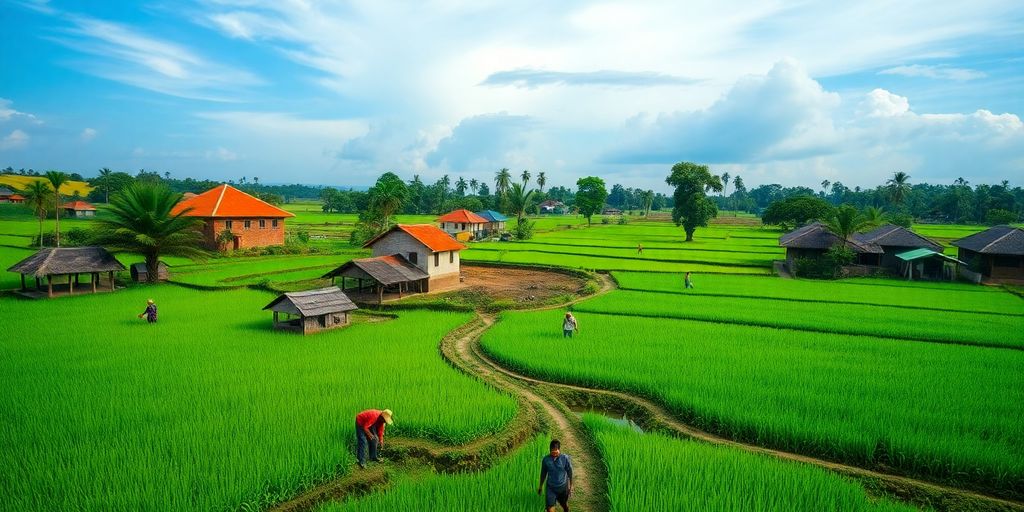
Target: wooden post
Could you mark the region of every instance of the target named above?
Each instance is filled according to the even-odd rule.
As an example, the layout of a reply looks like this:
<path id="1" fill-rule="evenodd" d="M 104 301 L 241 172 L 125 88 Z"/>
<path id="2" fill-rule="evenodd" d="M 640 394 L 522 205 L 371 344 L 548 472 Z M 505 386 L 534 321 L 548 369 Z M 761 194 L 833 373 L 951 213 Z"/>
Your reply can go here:
<path id="1" fill-rule="evenodd" d="M 26 286 L 25 275 L 23 274 L 21 274 L 21 287 L 22 291 L 25 291 L 26 290 Z"/>
<path id="2" fill-rule="evenodd" d="M 73 283 L 71 274 L 68 274 L 67 277 L 68 281 L 69 295 L 73 295 L 74 284 Z"/>
<path id="3" fill-rule="evenodd" d="M 75 273 L 74 278 L 75 286 L 80 285 L 79 274 L 80 273 Z"/>
<path id="4" fill-rule="evenodd" d="M 402 287 L 403 283 L 399 282 L 398 286 L 399 298 L 401 299 L 403 295 L 402 292 Z"/>
<path id="5" fill-rule="evenodd" d="M 274 310 L 273 315 L 273 324 L 275 328 L 278 328 L 279 320 L 279 312 Z"/>
<path id="6" fill-rule="evenodd" d="M 35 276 L 35 278 L 36 290 L 42 289 L 41 288 L 41 280 L 39 276 Z"/>
<path id="7" fill-rule="evenodd" d="M 378 306 L 382 305 L 383 293 L 384 289 L 382 284 L 378 284 L 378 296 L 379 294 L 378 302 Z"/>
<path id="8" fill-rule="evenodd" d="M 48 289 L 48 297 L 51 298 L 53 297 L 53 290 L 52 275 L 47 275 Z"/>
<path id="9" fill-rule="evenodd" d="M 92 272 L 90 278 L 91 276 L 91 281 L 92 293 L 96 293 L 97 292 L 97 288 L 98 272 Z"/>
<path id="10" fill-rule="evenodd" d="M 109 270 L 108 275 L 110 284 L 110 288 L 112 292 L 115 291 L 114 272 Z"/>

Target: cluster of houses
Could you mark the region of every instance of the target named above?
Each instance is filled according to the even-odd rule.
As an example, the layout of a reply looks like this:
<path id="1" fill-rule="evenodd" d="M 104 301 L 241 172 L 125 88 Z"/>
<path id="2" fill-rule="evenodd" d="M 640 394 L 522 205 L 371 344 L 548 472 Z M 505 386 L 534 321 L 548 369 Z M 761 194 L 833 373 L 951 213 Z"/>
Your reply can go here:
<path id="1" fill-rule="evenodd" d="M 785 267 L 792 273 L 798 258 L 822 258 L 831 247 L 844 244 L 856 254 L 855 265 L 847 270 L 854 274 L 890 273 L 909 279 L 951 280 L 961 278 L 978 283 L 996 280 L 1024 281 L 1024 229 L 1008 226 L 997 226 L 951 242 L 958 250 L 956 257 L 944 254 L 942 245 L 909 229 L 888 224 L 864 233 L 856 233 L 846 242 L 830 231 L 824 224 L 816 222 L 799 228 L 780 237 L 778 244 L 786 249 Z"/>

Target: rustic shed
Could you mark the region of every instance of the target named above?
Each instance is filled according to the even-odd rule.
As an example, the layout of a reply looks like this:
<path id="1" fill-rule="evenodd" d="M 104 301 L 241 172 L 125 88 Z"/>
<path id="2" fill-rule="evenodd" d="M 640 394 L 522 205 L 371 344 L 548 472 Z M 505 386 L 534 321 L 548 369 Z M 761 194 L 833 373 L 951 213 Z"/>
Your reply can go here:
<path id="1" fill-rule="evenodd" d="M 403 291 L 411 291 L 414 286 L 421 293 L 424 289 L 424 285 L 429 279 L 429 274 L 409 261 L 400 254 L 350 260 L 322 277 L 327 278 L 332 278 L 332 284 L 337 277 L 341 277 L 342 290 L 347 289 L 347 279 L 354 279 L 356 283 L 356 291 L 364 291 L 364 283 L 369 285 L 372 290 L 376 292 L 378 304 L 382 303 L 384 292 L 389 289 L 397 291 L 401 298 Z"/>
<path id="2" fill-rule="evenodd" d="M 262 309 L 274 311 L 273 320 L 274 328 L 299 332 L 305 335 L 329 329 L 343 327 L 349 323 L 349 317 L 348 312 L 359 309 L 340 288 L 333 286 L 327 288 L 297 292 L 284 293 Z M 282 314 L 286 317 L 281 319 Z"/>
<path id="3" fill-rule="evenodd" d="M 958 255 L 959 259 L 968 263 L 971 271 L 975 272 L 979 279 L 996 280 L 1001 280 L 1013 282 L 1024 281 L 1024 229 L 1006 225 L 993 227 L 981 232 L 953 241 L 952 245 L 958 247 Z"/>
<path id="4" fill-rule="evenodd" d="M 807 225 L 785 234 L 779 238 L 779 245 L 786 248 L 786 265 L 789 270 L 793 271 L 796 258 L 818 258 L 824 255 L 826 251 L 835 245 L 842 244 L 842 239 L 833 233 L 823 224 L 818 222 Z M 853 236 L 848 242 L 848 246 L 857 256 L 857 263 L 863 265 L 878 265 L 884 252 L 882 248 L 873 242 L 865 241 Z"/>
<path id="5" fill-rule="evenodd" d="M 909 229 L 891 224 L 886 224 L 864 233 L 857 233 L 852 236 L 858 242 L 864 244 L 872 244 L 879 247 L 883 251 L 879 258 L 878 264 L 902 275 L 906 273 L 903 267 L 903 260 L 897 257 L 898 254 L 907 252 L 916 249 L 928 249 L 932 251 L 941 253 L 943 249 L 942 245 Z"/>
<path id="6" fill-rule="evenodd" d="M 894 255 L 897 259 L 903 262 L 900 268 L 900 274 L 906 276 L 908 280 L 919 279 L 942 280 L 954 280 L 958 274 L 958 267 L 966 263 L 959 260 L 928 248 L 919 248 Z"/>
<path id="7" fill-rule="evenodd" d="M 148 282 L 148 270 L 145 262 L 139 262 L 133 264 L 130 266 L 131 278 L 133 282 Z M 158 261 L 157 280 L 160 281 L 166 281 L 169 277 L 169 267 L 164 261 Z"/>
<path id="8" fill-rule="evenodd" d="M 44 248 L 7 269 L 21 274 L 21 294 L 32 297 L 53 297 L 57 294 L 75 294 L 76 286 L 80 286 L 79 278 L 82 273 L 90 275 L 91 293 L 99 290 L 100 273 L 108 273 L 108 282 L 103 288 L 115 289 L 114 272 L 126 269 L 115 257 L 102 247 L 74 247 L 72 248 Z M 25 275 L 35 277 L 35 290 L 29 290 L 26 285 Z M 67 276 L 66 284 L 54 283 L 55 277 Z M 44 277 L 48 283 L 44 295 L 41 281 Z"/>

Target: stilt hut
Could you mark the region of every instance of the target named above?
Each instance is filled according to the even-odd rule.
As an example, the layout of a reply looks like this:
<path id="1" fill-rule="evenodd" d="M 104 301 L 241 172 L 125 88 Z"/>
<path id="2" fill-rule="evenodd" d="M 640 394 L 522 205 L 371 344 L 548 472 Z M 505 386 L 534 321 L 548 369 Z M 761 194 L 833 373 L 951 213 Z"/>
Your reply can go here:
<path id="1" fill-rule="evenodd" d="M 349 323 L 348 311 L 359 309 L 340 288 L 331 286 L 327 288 L 298 292 L 284 293 L 262 309 L 267 310 L 273 310 L 273 328 L 300 332 L 305 335 L 325 330 L 343 327 Z"/>
<path id="2" fill-rule="evenodd" d="M 35 298 L 47 297 L 51 298 L 57 295 L 71 295 L 75 293 L 96 292 L 103 288 L 114 292 L 115 286 L 114 272 L 126 270 L 124 266 L 115 257 L 102 247 L 75 247 L 71 248 L 45 248 L 7 269 L 21 274 L 21 294 Z M 26 276 L 34 277 L 35 287 L 32 291 L 27 287 Z M 91 276 L 89 282 L 84 284 L 79 280 L 82 274 Z M 104 285 L 100 285 L 100 275 L 106 273 L 108 282 Z M 42 282 L 45 278 L 46 286 L 44 290 Z M 62 278 L 66 278 L 66 283 L 61 283 Z"/>

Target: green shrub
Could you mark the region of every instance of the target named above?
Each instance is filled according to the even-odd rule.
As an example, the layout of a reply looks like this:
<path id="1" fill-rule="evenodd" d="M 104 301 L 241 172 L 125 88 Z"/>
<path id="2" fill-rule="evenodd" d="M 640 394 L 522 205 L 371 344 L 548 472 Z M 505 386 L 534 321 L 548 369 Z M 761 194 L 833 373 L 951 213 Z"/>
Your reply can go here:
<path id="1" fill-rule="evenodd" d="M 799 277 L 803 277 L 825 279 L 835 279 L 841 277 L 843 266 L 851 264 L 854 260 L 856 256 L 852 250 L 844 246 L 838 245 L 829 249 L 822 257 L 816 258 L 796 258 L 795 263 L 794 274 Z"/>
<path id="2" fill-rule="evenodd" d="M 517 240 L 527 240 L 533 238 L 534 227 L 534 223 L 525 218 L 518 222 L 514 230 Z"/>

